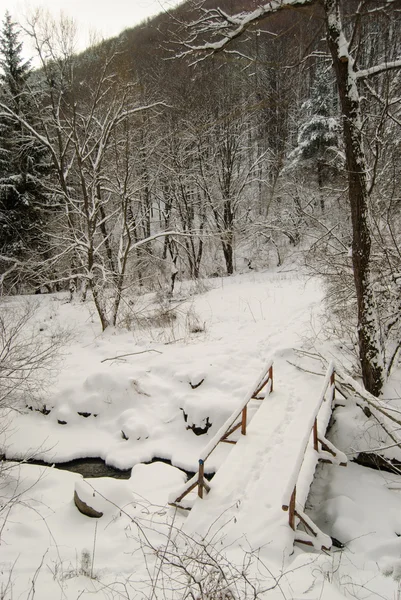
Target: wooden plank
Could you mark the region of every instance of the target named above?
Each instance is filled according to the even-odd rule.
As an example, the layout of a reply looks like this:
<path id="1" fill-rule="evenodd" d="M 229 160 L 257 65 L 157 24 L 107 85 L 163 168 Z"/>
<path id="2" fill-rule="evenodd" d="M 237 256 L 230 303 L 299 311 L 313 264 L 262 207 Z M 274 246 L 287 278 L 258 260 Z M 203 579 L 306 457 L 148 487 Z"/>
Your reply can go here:
<path id="1" fill-rule="evenodd" d="M 203 495 L 204 481 L 204 461 L 200 459 L 199 462 L 199 469 L 198 488 L 198 496 L 203 499 Z"/>
<path id="2" fill-rule="evenodd" d="M 191 509 L 191 507 L 188 507 L 182 506 L 177 503 L 179 501 L 174 502 L 169 502 L 168 505 L 178 509 L 190 511 Z"/>
<path id="3" fill-rule="evenodd" d="M 227 431 L 222 437 L 220 441 L 226 441 L 226 437 L 227 438 L 234 432 L 241 427 L 242 423 L 243 422 L 240 422 L 238 423 Z"/>
<path id="4" fill-rule="evenodd" d="M 316 417 L 314 422 L 313 429 L 313 443 L 314 449 L 317 453 L 319 451 L 318 440 L 319 442 L 318 434 L 317 421 L 317 417 Z"/>
<path id="5" fill-rule="evenodd" d="M 295 538 L 294 542 L 305 545 L 314 547 L 314 545 L 312 541 L 311 541 L 300 539 Z M 322 551 L 326 552 L 330 552 L 331 548 L 326 548 L 326 547 L 322 545 L 321 548 Z"/>
<path id="6" fill-rule="evenodd" d="M 198 485 L 198 481 L 196 481 L 182 494 L 175 500 L 175 502 L 179 502 Z"/>
<path id="7" fill-rule="evenodd" d="M 296 510 L 295 512 L 296 494 L 296 486 L 295 486 L 292 494 L 291 497 L 289 505 L 289 524 L 291 528 L 295 531 L 295 516 Z"/>
<path id="8" fill-rule="evenodd" d="M 270 371 L 272 371 L 272 367 L 270 367 L 268 374 L 259 385 L 253 393 L 252 398 L 255 398 L 267 384 L 270 380 L 272 384 L 272 380 L 270 377 Z M 269 391 L 270 394 L 272 390 L 272 386 L 271 384 Z"/>
<path id="9" fill-rule="evenodd" d="M 297 516 L 306 528 L 316 537 L 317 537 L 317 533 L 303 517 L 298 511 L 295 511 L 296 516 Z"/>
<path id="10" fill-rule="evenodd" d="M 247 405 L 245 405 L 242 412 L 241 429 L 241 433 L 242 435 L 246 435 L 247 414 Z"/>
<path id="11" fill-rule="evenodd" d="M 249 393 L 245 398 L 242 404 L 242 408 L 231 416 L 210 441 L 204 449 L 199 460 L 198 479 L 170 505 L 179 507 L 178 503 L 197 486 L 198 488 L 198 496 L 203 499 L 203 490 L 210 491 L 209 485 L 205 482 L 204 473 L 204 464 L 206 460 L 217 446 L 219 442 L 223 442 L 236 445 L 237 441 L 226 439 L 240 427 L 242 435 L 246 435 L 247 417 L 247 406 L 250 400 L 255 396 L 270 382 L 269 393 L 272 391 L 273 366 L 271 361 L 268 368 L 260 378 L 256 386 L 256 391 Z M 240 416 L 242 417 L 239 423 L 233 424 Z M 226 429 L 224 433 L 224 426 Z"/>
<path id="12" fill-rule="evenodd" d="M 330 378 L 330 385 L 333 387 L 332 398 L 333 403 L 335 399 L 335 369 L 334 367 Z"/>
<path id="13" fill-rule="evenodd" d="M 326 445 L 324 441 L 322 441 L 319 437 L 319 442 L 321 443 L 322 449 L 323 450 L 329 453 L 334 457 L 338 456 L 337 455 L 333 450 Z"/>
<path id="14" fill-rule="evenodd" d="M 294 542 L 309 546 L 313 547 L 314 545 L 312 541 L 309 541 L 295 538 L 294 541 Z"/>
<path id="15" fill-rule="evenodd" d="M 319 533 L 325 535 L 314 523 L 309 520 L 309 522 L 306 520 L 301 512 L 296 511 L 295 514 L 300 520 L 303 524 L 306 529 L 316 538 L 318 537 Z M 311 543 L 307 540 L 295 539 L 296 542 L 314 546 L 313 541 Z M 325 551 L 331 550 L 323 545 L 322 544 L 321 549 Z M 309 535 L 309 533 L 306 534 Z"/>

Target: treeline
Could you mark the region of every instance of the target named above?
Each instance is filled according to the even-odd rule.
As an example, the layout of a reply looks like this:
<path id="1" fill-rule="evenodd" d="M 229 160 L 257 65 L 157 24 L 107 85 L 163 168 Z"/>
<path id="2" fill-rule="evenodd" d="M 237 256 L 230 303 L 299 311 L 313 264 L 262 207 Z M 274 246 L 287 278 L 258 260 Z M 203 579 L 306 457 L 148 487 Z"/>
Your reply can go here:
<path id="1" fill-rule="evenodd" d="M 74 54 L 74 26 L 67 21 L 55 25 L 37 14 L 26 27 L 36 47 L 41 66 L 34 71 L 23 61 L 18 28 L 6 15 L 0 41 L 2 76 L 0 127 L 0 267 L 3 293 L 28 292 L 38 289 L 78 289 L 84 299 L 90 288 L 104 328 L 117 322 L 121 298 L 126 293 L 162 287 L 172 293 L 176 278 L 196 278 L 279 265 L 290 254 L 299 257 L 315 270 L 329 277 L 332 311 L 353 316 L 355 303 L 352 279 L 350 208 L 348 204 L 343 124 L 331 61 L 325 39 L 324 16 L 320 4 L 280 12 L 253 26 L 221 53 L 186 53 L 194 34 L 217 4 L 224 15 L 257 8 L 257 0 L 210 0 L 199 4 L 187 3 L 78 55 Z M 380 319 L 380 336 L 398 331 L 401 295 L 400 232 L 400 72 L 394 68 L 360 84 L 363 88 L 364 120 L 361 126 L 367 160 L 373 248 L 372 269 Z M 380 11 L 376 2 L 341 2 L 346 33 L 360 69 L 397 59 L 400 46 L 400 14 L 394 4 Z M 395 360 L 398 335 L 394 336 L 388 362 Z M 213 41 L 213 29 L 205 30 L 202 39 Z"/>

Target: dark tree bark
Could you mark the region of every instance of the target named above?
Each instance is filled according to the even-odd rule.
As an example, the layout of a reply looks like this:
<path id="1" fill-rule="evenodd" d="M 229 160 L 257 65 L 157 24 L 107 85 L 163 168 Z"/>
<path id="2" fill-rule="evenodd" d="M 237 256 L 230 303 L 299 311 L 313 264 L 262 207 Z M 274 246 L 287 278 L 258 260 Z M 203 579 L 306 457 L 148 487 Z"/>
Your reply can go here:
<path id="1" fill-rule="evenodd" d="M 368 221 L 368 192 L 366 171 L 367 167 L 362 138 L 362 119 L 354 60 L 348 53 L 348 45 L 344 37 L 340 13 L 339 0 L 325 0 L 325 10 L 327 41 L 333 61 L 343 118 L 343 130 L 347 169 L 349 202 L 351 213 L 353 238 L 352 245 L 352 253 L 353 271 L 357 301 L 359 354 L 361 365 L 363 382 L 367 390 L 376 396 L 380 393 L 383 385 L 383 365 L 374 295 L 371 282 L 370 270 L 371 239 Z"/>
<path id="2" fill-rule="evenodd" d="M 251 26 L 260 22 L 280 11 L 302 10 L 309 6 L 322 7 L 325 21 L 327 42 L 332 58 L 341 105 L 344 125 L 343 136 L 345 149 L 349 189 L 348 193 L 353 232 L 352 255 L 354 279 L 357 302 L 357 326 L 359 346 L 359 353 L 363 382 L 367 390 L 376 396 L 381 392 L 384 380 L 383 352 L 370 271 L 371 247 L 371 238 L 368 217 L 368 201 L 367 162 L 363 147 L 361 103 L 357 85 L 358 78 L 374 76 L 389 70 L 401 68 L 401 59 L 371 67 L 362 72 L 357 70 L 341 20 L 340 7 L 348 4 L 343 0 L 278 0 L 259 5 L 254 11 L 229 17 L 218 9 L 209 9 L 208 27 L 204 16 L 194 25 L 204 40 L 204 33 L 209 27 L 212 43 L 203 42 L 197 46 L 192 42 L 183 54 L 194 53 L 206 53 L 211 55 L 224 50 L 230 44 L 245 34 Z M 391 10 L 394 5 L 384 1 L 371 2 L 375 13 L 386 8 Z"/>

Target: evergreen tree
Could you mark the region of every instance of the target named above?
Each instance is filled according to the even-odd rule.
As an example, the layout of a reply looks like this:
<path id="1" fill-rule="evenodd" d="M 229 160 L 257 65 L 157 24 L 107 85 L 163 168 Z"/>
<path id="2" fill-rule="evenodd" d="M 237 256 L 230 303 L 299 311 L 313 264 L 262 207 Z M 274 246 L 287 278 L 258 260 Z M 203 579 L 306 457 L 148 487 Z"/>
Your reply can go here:
<path id="1" fill-rule="evenodd" d="M 45 153 L 38 143 L 27 135 L 24 131 L 17 117 L 33 122 L 33 111 L 28 82 L 31 76 L 30 61 L 25 61 L 22 56 L 22 44 L 19 40 L 19 32 L 9 13 L 6 13 L 0 36 L 0 102 L 17 115 L 15 119 L 5 115 L 0 118 L 0 252 L 4 255 L 15 257 L 24 257 L 31 249 L 37 249 L 42 243 L 43 206 L 46 201 L 41 180 L 46 170 L 45 163 Z"/>
<path id="2" fill-rule="evenodd" d="M 310 99 L 303 104 L 302 109 L 306 114 L 305 119 L 299 130 L 296 148 L 288 155 L 291 162 L 290 167 L 301 166 L 313 169 L 316 173 L 318 186 L 321 190 L 325 178 L 329 173 L 333 173 L 340 167 L 340 155 L 339 151 L 340 141 L 340 127 L 338 119 L 334 116 L 335 112 L 335 103 L 332 84 L 328 73 L 323 67 L 318 66 L 311 93 Z"/>
<path id="3" fill-rule="evenodd" d="M 10 14 L 6 12 L 2 30 L 0 36 L 0 63 L 3 73 L 0 77 L 0 80 L 4 86 L 3 91 L 9 97 L 10 105 L 18 112 L 21 102 L 24 89 L 30 74 L 30 61 L 23 61 L 22 56 L 22 43 L 18 39 L 18 31 L 14 22 L 12 22 Z"/>

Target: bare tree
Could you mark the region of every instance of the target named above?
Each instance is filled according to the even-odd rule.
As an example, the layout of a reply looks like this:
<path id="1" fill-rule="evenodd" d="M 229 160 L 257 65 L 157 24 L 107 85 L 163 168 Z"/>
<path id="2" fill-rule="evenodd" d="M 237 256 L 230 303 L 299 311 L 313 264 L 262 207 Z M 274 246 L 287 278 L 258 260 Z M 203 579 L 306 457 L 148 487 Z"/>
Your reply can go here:
<path id="1" fill-rule="evenodd" d="M 359 353 L 364 384 L 367 390 L 376 395 L 380 393 L 384 380 L 383 351 L 380 339 L 375 297 L 371 278 L 371 238 L 368 213 L 368 199 L 369 195 L 368 166 L 363 141 L 363 120 L 360 86 L 363 81 L 389 71 L 401 68 L 401 59 L 390 61 L 384 56 L 381 63 L 374 66 L 358 67 L 357 39 L 360 22 L 364 15 L 373 17 L 384 11 L 393 18 L 397 16 L 395 3 L 361 1 L 351 23 L 344 25 L 341 10 L 346 3 L 341 0 L 276 0 L 262 5 L 252 12 L 230 15 L 218 8 L 202 11 L 199 19 L 191 24 L 196 38 L 188 43 L 184 55 L 202 53 L 204 57 L 227 49 L 230 44 L 242 36 L 256 25 L 280 11 L 301 10 L 311 5 L 320 10 L 325 22 L 327 46 L 332 59 L 343 118 L 343 138 L 346 160 L 348 183 L 348 195 L 352 221 L 352 255 L 354 282 L 357 300 Z M 212 41 L 196 43 L 197 38 L 206 34 L 212 36 Z"/>
<path id="2" fill-rule="evenodd" d="M 204 233 L 207 226 L 207 204 L 204 192 L 197 184 L 198 168 L 197 156 L 201 149 L 195 119 L 190 121 L 185 118 L 181 121 L 186 124 L 180 132 L 174 116 L 168 123 L 161 147 L 164 169 L 160 176 L 158 191 L 159 207 L 163 228 L 168 229 L 179 229 L 186 234 L 183 238 L 174 242 L 166 237 L 163 252 L 163 259 L 170 255 L 171 260 L 176 261 L 179 256 L 183 262 L 187 272 L 191 278 L 197 279 L 200 275 L 200 271 L 204 247 Z"/>
<path id="3" fill-rule="evenodd" d="M 103 329 L 116 323 L 130 252 L 143 243 L 143 235 L 138 235 L 141 224 L 137 217 L 136 199 L 141 192 L 141 187 L 132 180 L 135 174 L 132 168 L 133 138 L 132 132 L 136 116 L 162 105 L 159 101 L 144 106 L 138 102 L 135 87 L 120 80 L 115 68 L 116 51 L 99 58 L 97 67 L 88 75 L 73 52 L 74 28 L 69 21 L 62 20 L 59 27 L 37 16 L 31 20 L 28 32 L 34 41 L 41 64 L 41 94 L 35 97 L 41 117 L 40 128 L 35 128 L 5 105 L 1 105 L 5 117 L 18 120 L 27 133 L 42 143 L 51 156 L 57 175 L 52 188 L 53 196 L 64 215 L 59 219 L 63 238 L 61 247 L 59 242 L 60 230 L 54 233 L 55 246 L 52 261 L 57 263 L 61 258 L 71 271 L 64 278 L 82 279 L 86 294 L 86 286 L 90 288 Z M 153 239 L 157 232 L 151 234 L 147 226 L 145 235 Z"/>
<path id="4" fill-rule="evenodd" d="M 60 329 L 54 330 L 50 329 L 41 331 L 38 335 L 38 326 L 36 320 L 38 306 L 34 303 L 28 302 L 15 306 L 11 301 L 7 302 L 0 303 L 0 408 L 24 408 L 24 404 L 34 404 L 36 408 L 41 408 L 41 395 L 44 389 L 50 382 L 57 366 L 57 361 L 61 348 L 69 341 L 69 332 Z"/>
<path id="5" fill-rule="evenodd" d="M 264 158 L 265 153 L 258 154 L 251 142 L 251 124 L 245 103 L 234 110 L 224 113 L 223 109 L 216 120 L 211 114 L 201 138 L 202 148 L 198 155 L 198 162 L 199 174 L 197 178 L 198 185 L 205 195 L 214 225 L 223 253 L 226 271 L 229 276 L 234 273 L 234 262 L 235 234 L 240 228 L 239 221 L 247 219 L 247 211 L 244 207 L 246 199 L 252 192 L 256 192 L 260 179 L 259 167 Z"/>

